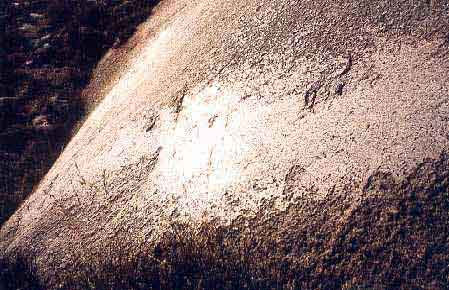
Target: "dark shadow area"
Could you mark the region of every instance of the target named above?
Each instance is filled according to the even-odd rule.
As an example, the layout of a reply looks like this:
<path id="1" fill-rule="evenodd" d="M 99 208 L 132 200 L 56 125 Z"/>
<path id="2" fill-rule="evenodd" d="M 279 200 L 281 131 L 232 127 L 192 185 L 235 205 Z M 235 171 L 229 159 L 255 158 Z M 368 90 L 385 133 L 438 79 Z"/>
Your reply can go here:
<path id="1" fill-rule="evenodd" d="M 157 0 L 97 0 L 45 0 L 17 1 L 6 0 L 0 2 L 0 225 L 10 216 L 49 169 L 72 135 L 75 124 L 80 121 L 86 112 L 86 106 L 80 96 L 81 90 L 88 82 L 94 67 L 109 48 L 120 46 L 133 34 L 137 26 L 149 16 Z"/>
<path id="2" fill-rule="evenodd" d="M 126 235 L 113 241 L 105 241 L 98 254 L 82 254 L 76 258 L 76 262 L 61 269 L 40 269 L 36 272 L 32 259 L 16 257 L 5 264 L 0 280 L 5 285 L 13 285 L 12 289 L 24 289 L 28 284 L 37 287 L 44 284 L 46 289 L 378 289 L 443 289 L 449 284 L 449 244 L 447 238 L 449 227 L 449 158 L 444 153 L 439 160 L 427 160 L 418 166 L 406 177 L 399 179 L 387 172 L 378 172 L 371 177 L 361 192 L 360 185 L 350 185 L 343 191 L 321 201 L 302 199 L 282 213 L 275 209 L 275 205 L 267 203 L 253 218 L 243 218 L 226 227 L 210 220 L 195 228 L 188 224 L 172 224 L 170 229 L 161 238 L 157 244 L 130 247 Z M 357 190 L 362 197 L 355 202 L 354 194 Z M 17 282 L 16 275 L 24 278 Z"/>

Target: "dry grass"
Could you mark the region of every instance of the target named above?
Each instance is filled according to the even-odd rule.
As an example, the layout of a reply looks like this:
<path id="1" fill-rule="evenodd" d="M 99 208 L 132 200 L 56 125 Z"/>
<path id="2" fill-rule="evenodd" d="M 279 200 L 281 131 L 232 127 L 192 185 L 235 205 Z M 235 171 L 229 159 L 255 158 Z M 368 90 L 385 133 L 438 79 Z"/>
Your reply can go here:
<path id="1" fill-rule="evenodd" d="M 428 160 L 421 164 L 408 176 L 402 180 L 396 180 L 391 174 L 379 172 L 372 177 L 364 188 L 364 196 L 355 207 L 350 192 L 358 188 L 348 187 L 346 194 L 337 195 L 325 201 L 301 200 L 283 213 L 275 212 L 272 205 L 268 204 L 258 212 L 254 219 L 239 220 L 226 227 L 215 220 L 197 225 L 174 223 L 156 243 L 133 246 L 126 236 L 100 244 L 98 254 L 85 254 L 78 257 L 75 263 L 56 270 L 35 268 L 31 258 L 20 258 L 6 266 L 0 281 L 12 289 L 147 289 L 403 289 L 443 289 L 449 282 L 449 245 L 447 239 L 449 228 L 449 160 L 446 154 L 438 160 Z"/>

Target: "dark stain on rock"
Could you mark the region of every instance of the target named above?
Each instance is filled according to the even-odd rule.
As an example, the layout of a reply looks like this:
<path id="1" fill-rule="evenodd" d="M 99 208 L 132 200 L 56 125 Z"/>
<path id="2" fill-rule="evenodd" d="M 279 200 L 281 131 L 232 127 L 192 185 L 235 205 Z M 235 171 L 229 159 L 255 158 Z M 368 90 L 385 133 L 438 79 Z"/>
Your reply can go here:
<path id="1" fill-rule="evenodd" d="M 149 132 L 154 129 L 157 120 L 157 116 L 151 116 L 148 121 L 146 127 L 145 131 L 148 133 Z"/>
<path id="2" fill-rule="evenodd" d="M 335 88 L 335 94 L 340 96 L 341 95 L 343 94 L 343 90 L 345 85 L 344 83 L 338 83 Z"/>

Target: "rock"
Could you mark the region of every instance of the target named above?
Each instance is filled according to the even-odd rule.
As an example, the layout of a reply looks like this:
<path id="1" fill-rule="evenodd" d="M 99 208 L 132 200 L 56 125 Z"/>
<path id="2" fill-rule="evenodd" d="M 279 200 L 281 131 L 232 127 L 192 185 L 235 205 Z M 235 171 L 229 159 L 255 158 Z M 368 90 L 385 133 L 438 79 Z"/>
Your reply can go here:
<path id="1" fill-rule="evenodd" d="M 31 18 L 36 20 L 40 20 L 45 18 L 45 15 L 40 14 L 36 13 L 31 13 L 29 14 Z"/>
<path id="2" fill-rule="evenodd" d="M 121 43 L 121 41 L 119 37 L 116 37 L 114 42 L 112 46 L 112 47 L 116 49 L 120 47 Z"/>
<path id="3" fill-rule="evenodd" d="M 37 29 L 35 25 L 27 24 L 23 24 L 23 25 L 19 27 L 19 31 L 27 32 L 36 31 Z"/>
<path id="4" fill-rule="evenodd" d="M 3 103 L 9 103 L 14 102 L 20 99 L 16 97 L 0 97 L 0 102 Z"/>
<path id="5" fill-rule="evenodd" d="M 41 131 L 49 131 L 53 128 L 52 127 L 49 122 L 48 117 L 49 116 L 43 115 L 38 115 L 40 116 L 36 116 L 32 121 L 32 123 L 34 130 Z"/>
<path id="6" fill-rule="evenodd" d="M 335 94 L 338 95 L 342 95 L 343 93 L 344 85 L 346 84 L 342 83 L 338 83 L 335 88 Z"/>
<path id="7" fill-rule="evenodd" d="M 36 49 L 40 47 L 41 47 L 45 48 L 43 49 L 50 48 L 51 44 L 49 42 L 51 39 L 52 35 L 50 34 L 45 34 L 47 35 L 37 37 L 31 41 L 33 48 Z"/>
<path id="8" fill-rule="evenodd" d="M 147 289 L 230 289 L 350 289 L 361 288 L 444 289 L 448 284 L 449 245 L 448 239 L 449 131 L 448 123 L 449 69 L 448 46 L 440 46 L 449 28 L 445 1 L 432 1 L 433 8 L 428 10 L 429 1 L 346 0 L 284 1 L 256 0 L 234 1 L 179 0 L 164 2 L 136 36 L 134 49 L 111 51 L 102 64 L 109 69 L 96 71 L 89 93 L 107 93 L 30 196 L 0 230 L 0 258 L 28 257 L 32 260 L 10 272 L 38 278 L 44 289 L 134 288 L 136 279 Z M 59 104 L 48 95 L 43 96 L 44 104 L 36 103 L 33 133 L 43 133 L 55 117 L 50 114 Z M 60 68 L 70 58 L 72 67 L 85 65 L 86 58 L 72 33 L 64 41 L 73 45 L 57 51 Z M 66 74 L 50 68 L 33 72 L 33 84 L 43 91 Z M 109 77 L 118 59 L 129 59 L 120 65 L 120 77 Z M 68 83 L 56 84 L 68 97 Z M 42 146 L 26 156 L 36 156 L 46 145 Z M 95 86 L 103 79 L 109 80 L 108 86 Z M 23 269 L 36 269 L 36 273 L 22 274 Z M 157 125 L 153 126 L 149 116 L 157 116 Z M 437 31 L 424 35 L 429 26 Z M 9 137 L 11 147 L 17 141 Z"/>
<path id="9" fill-rule="evenodd" d="M 37 26 L 29 24 L 25 24 L 21 26 L 18 29 L 21 33 L 22 36 L 28 38 L 38 38 L 39 36 L 39 29 Z"/>
<path id="10" fill-rule="evenodd" d="M 78 93 L 87 82 L 89 74 L 100 58 L 112 45 L 112 40 L 102 44 L 108 34 L 119 33 L 129 25 L 134 26 L 138 23 L 133 20 L 125 23 L 118 28 L 111 19 L 112 9 L 120 5 L 122 1 L 82 1 L 78 9 L 71 5 L 78 5 L 71 1 L 24 0 L 13 2 L 4 0 L 5 11 L 0 11 L 0 51 L 1 79 L 0 96 L 16 96 L 28 103 L 17 107 L 8 105 L 1 108 L 8 113 L 7 120 L 1 119 L 0 133 L 9 126 L 31 122 L 30 117 L 38 113 L 44 113 L 44 108 L 52 111 L 48 115 L 50 120 L 61 122 L 57 135 L 52 140 L 50 146 L 55 146 L 53 154 L 57 154 L 68 135 L 68 129 L 81 115 L 83 105 L 79 104 Z M 17 166 L 9 176 L 0 175 L 0 224 L 12 211 L 4 211 L 3 195 L 18 197 L 16 206 L 27 193 L 23 186 L 31 190 L 33 184 L 27 184 L 32 180 L 22 174 L 31 168 L 43 166 L 34 170 L 36 177 L 43 174 L 53 159 L 41 152 L 18 152 L 22 159 L 7 166 Z M 70 96 L 67 102 L 59 101 L 54 104 L 49 100 L 54 93 Z M 141 7 L 151 7 L 151 1 L 136 1 L 131 4 Z M 37 135 L 27 134 L 23 145 L 34 142 Z M 136 13 L 141 16 L 148 15 L 147 10 L 143 9 Z M 10 168 L 0 168 L 2 172 L 11 172 Z M 30 155 L 36 158 L 31 161 L 25 157 Z M 23 150 L 35 150 L 32 145 Z M 134 13 L 126 18 L 136 18 Z M 84 31 L 79 31 L 78 26 L 83 26 Z M 2 185 L 8 184 L 7 191 Z M 7 146 L 15 146 L 12 142 Z M 78 71 L 74 74 L 72 68 Z M 84 39 L 87 34 L 88 42 Z M 14 208 L 13 204 L 7 207 Z M 81 34 L 81 39 L 76 38 Z M 2 117 L 7 115 L 2 113 Z"/>
<path id="11" fill-rule="evenodd" d="M 43 36 L 39 39 L 42 41 L 42 42 L 50 40 L 52 36 L 51 34 L 47 34 Z"/>

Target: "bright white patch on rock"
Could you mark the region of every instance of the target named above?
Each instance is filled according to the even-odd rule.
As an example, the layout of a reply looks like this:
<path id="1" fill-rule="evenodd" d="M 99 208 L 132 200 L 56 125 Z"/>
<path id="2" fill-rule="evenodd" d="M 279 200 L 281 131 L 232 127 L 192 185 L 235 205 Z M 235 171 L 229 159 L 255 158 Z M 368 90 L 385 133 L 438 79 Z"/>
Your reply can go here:
<path id="1" fill-rule="evenodd" d="M 220 87 L 217 83 L 195 94 L 185 96 L 181 110 L 177 116 L 171 109 L 163 111 L 160 122 L 169 128 L 162 129 L 161 140 L 162 151 L 159 160 L 159 168 L 160 172 L 159 183 L 160 189 L 168 193 L 180 192 L 189 193 L 186 198 L 193 199 L 200 196 L 207 199 L 218 198 L 212 193 L 223 192 L 228 185 L 239 180 L 240 171 L 238 165 L 248 149 L 243 139 L 233 130 L 229 130 L 228 126 L 240 123 L 242 117 L 241 112 L 237 111 L 240 98 L 237 94 Z"/>

